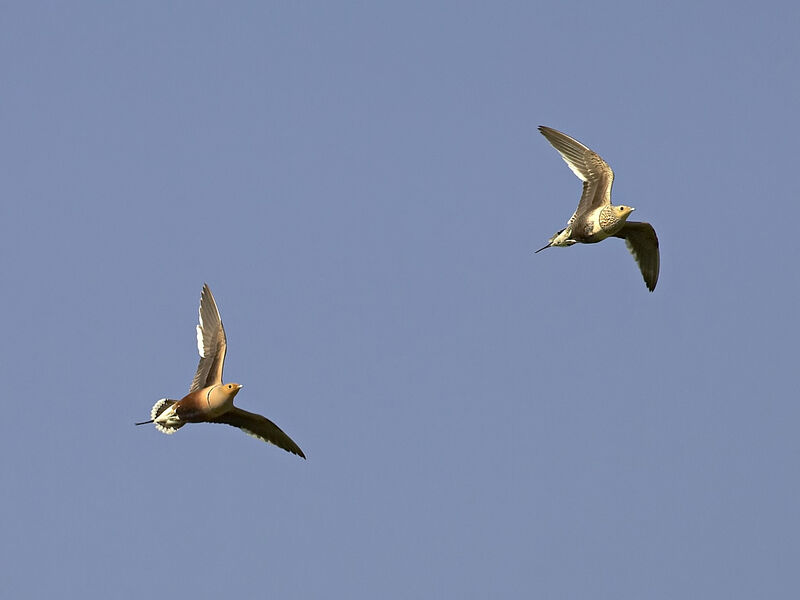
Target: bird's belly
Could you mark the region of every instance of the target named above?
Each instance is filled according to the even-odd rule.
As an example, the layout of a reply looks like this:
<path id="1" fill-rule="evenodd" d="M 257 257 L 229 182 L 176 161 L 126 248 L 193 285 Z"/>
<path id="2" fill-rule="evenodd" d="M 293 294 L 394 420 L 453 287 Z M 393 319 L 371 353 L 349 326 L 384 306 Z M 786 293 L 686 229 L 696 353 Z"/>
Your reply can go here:
<path id="1" fill-rule="evenodd" d="M 588 220 L 583 222 L 580 227 L 574 229 L 572 233 L 572 238 L 581 243 L 587 244 L 600 242 L 610 236 L 609 232 L 602 229 L 599 224 L 593 220 Z"/>
<path id="2" fill-rule="evenodd" d="M 608 233 L 601 231 L 596 232 L 584 235 L 579 238 L 578 239 L 580 243 L 589 244 L 601 242 L 609 237 Z"/>

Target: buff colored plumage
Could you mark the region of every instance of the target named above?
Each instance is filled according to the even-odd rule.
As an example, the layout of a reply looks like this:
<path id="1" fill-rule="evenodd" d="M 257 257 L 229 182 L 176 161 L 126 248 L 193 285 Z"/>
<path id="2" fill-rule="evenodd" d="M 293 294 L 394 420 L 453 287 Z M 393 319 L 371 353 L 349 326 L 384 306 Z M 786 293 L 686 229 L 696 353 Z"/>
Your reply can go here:
<path id="1" fill-rule="evenodd" d="M 660 266 L 659 244 L 654 228 L 648 223 L 627 221 L 628 216 L 635 210 L 631 207 L 611 204 L 611 192 L 614 176 L 612 169 L 599 155 L 569 136 L 549 127 L 540 126 L 539 130 L 559 153 L 576 176 L 583 181 L 583 191 L 577 208 L 567 223 L 566 227 L 552 236 L 547 245 L 535 252 L 554 246 L 564 247 L 579 243 L 596 243 L 613 236 L 624 239 L 629 250 L 637 262 L 647 287 L 652 292 L 657 284 Z"/>
<path id="2" fill-rule="evenodd" d="M 153 423 L 158 430 L 167 434 L 172 434 L 187 423 L 198 423 L 202 422 L 227 424 L 239 428 L 248 434 L 304 458 L 304 452 L 278 426 L 263 416 L 245 411 L 233 405 L 233 400 L 243 386 L 237 383 L 223 384 L 222 377 L 227 345 L 225 333 L 216 303 L 208 285 L 204 285 L 201 296 L 197 334 L 197 342 L 200 360 L 188 394 L 180 400 L 162 399 L 156 402 L 151 411 L 151 419 L 135 425 Z"/>

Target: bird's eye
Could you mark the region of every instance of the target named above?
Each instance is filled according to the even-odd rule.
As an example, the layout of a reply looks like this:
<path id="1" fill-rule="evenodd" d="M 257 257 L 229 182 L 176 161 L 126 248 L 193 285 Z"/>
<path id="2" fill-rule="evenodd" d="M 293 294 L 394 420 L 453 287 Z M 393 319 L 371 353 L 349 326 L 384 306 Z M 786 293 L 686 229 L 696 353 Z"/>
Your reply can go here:
<path id="1" fill-rule="evenodd" d="M 230 390 L 232 387 L 232 385 L 230 384 L 227 386 Z"/>

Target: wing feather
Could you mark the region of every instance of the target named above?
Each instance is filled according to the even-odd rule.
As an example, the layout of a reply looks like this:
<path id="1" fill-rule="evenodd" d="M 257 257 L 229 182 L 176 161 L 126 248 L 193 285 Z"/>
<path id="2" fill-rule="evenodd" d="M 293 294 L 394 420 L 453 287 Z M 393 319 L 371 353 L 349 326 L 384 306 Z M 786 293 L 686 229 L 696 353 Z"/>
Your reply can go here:
<path id="1" fill-rule="evenodd" d="M 655 288 L 658 280 L 660 268 L 660 255 L 658 238 L 654 229 L 649 223 L 637 222 L 627 222 L 614 236 L 625 240 L 627 246 L 637 263 L 647 287 L 652 292 Z"/>
<path id="2" fill-rule="evenodd" d="M 243 410 L 234 406 L 231 410 L 208 422 L 227 424 L 241 429 L 246 433 L 263 441 L 270 443 L 306 459 L 305 455 L 297 444 L 273 422 L 263 416 Z"/>
<path id="3" fill-rule="evenodd" d="M 225 333 L 217 306 L 212 293 L 208 285 L 204 284 L 201 296 L 199 310 L 199 323 L 197 327 L 197 343 L 200 360 L 190 388 L 190 393 L 208 386 L 221 384 L 227 345 Z"/>
<path id="4" fill-rule="evenodd" d="M 592 210 L 610 203 L 614 174 L 609 165 L 596 153 L 568 135 L 546 126 L 540 126 L 539 130 L 559 153 L 570 169 L 577 177 L 583 181 L 583 191 L 577 209 L 568 224 Z"/>

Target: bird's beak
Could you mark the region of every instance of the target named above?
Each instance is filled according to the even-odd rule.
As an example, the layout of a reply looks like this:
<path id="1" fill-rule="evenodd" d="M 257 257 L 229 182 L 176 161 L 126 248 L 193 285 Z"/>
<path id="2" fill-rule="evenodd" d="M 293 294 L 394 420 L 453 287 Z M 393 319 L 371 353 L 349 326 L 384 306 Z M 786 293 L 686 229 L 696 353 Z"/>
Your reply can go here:
<path id="1" fill-rule="evenodd" d="M 240 384 L 239 384 L 237 388 L 237 391 L 241 389 L 244 386 Z"/>
<path id="2" fill-rule="evenodd" d="M 550 247 L 551 247 L 551 244 L 549 242 L 547 245 L 543 247 L 538 250 L 535 251 L 535 253 L 541 252 L 541 251 Z"/>

